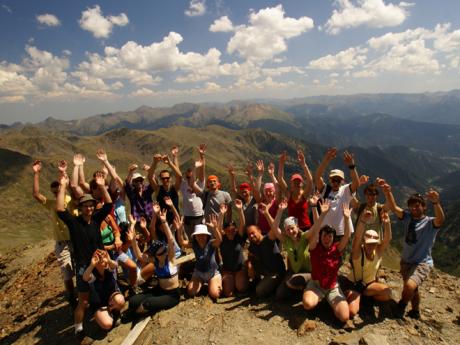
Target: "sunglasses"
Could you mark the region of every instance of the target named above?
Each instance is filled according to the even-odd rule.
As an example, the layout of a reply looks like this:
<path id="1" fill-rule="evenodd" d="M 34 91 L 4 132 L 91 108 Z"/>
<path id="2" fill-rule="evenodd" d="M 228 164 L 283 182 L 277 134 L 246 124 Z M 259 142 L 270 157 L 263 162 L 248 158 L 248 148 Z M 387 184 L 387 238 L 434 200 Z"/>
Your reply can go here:
<path id="1" fill-rule="evenodd" d="M 366 196 L 376 196 L 379 194 L 377 193 L 366 193 Z"/>
<path id="2" fill-rule="evenodd" d="M 332 177 L 331 182 L 335 183 L 339 183 L 343 180 L 342 179 L 338 178 L 333 178 Z"/>
<path id="3" fill-rule="evenodd" d="M 365 238 L 368 239 L 375 239 L 379 240 L 379 236 L 375 235 L 376 236 L 372 235 L 365 235 Z"/>
<path id="4" fill-rule="evenodd" d="M 162 181 L 163 180 L 168 180 L 171 178 L 169 177 L 160 177 Z"/>

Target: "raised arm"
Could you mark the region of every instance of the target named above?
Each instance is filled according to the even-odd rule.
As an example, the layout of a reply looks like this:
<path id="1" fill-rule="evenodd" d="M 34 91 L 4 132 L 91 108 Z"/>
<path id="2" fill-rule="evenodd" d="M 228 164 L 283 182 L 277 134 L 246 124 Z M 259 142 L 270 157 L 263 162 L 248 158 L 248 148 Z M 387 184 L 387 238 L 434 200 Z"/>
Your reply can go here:
<path id="1" fill-rule="evenodd" d="M 152 205 L 153 215 L 152 219 L 150 223 L 149 230 L 151 240 L 152 239 L 157 240 L 158 238 L 156 231 L 156 227 L 157 221 L 159 218 L 161 211 L 161 210 L 160 206 L 158 202 L 154 202 Z"/>
<path id="2" fill-rule="evenodd" d="M 316 189 L 321 192 L 323 189 L 325 185 L 323 178 L 323 174 L 330 162 L 332 160 L 336 157 L 337 153 L 337 150 L 334 146 L 333 148 L 329 148 L 325 154 L 320 164 L 316 170 L 315 172 L 314 179 Z"/>
<path id="3" fill-rule="evenodd" d="M 315 249 L 319 241 L 319 233 L 322 227 L 322 224 L 324 219 L 330 208 L 330 200 L 324 200 L 322 203 L 320 199 L 318 202 L 320 205 L 321 210 L 321 214 L 317 220 L 310 229 L 311 234 L 309 240 L 309 249 L 310 251 Z"/>
<path id="4" fill-rule="evenodd" d="M 191 238 L 190 240 L 186 240 L 184 234 L 185 230 L 184 229 L 183 223 L 181 220 L 181 219 L 176 218 L 174 221 L 174 223 L 176 227 L 177 240 L 180 247 L 183 248 L 190 248 L 192 247 Z"/>
<path id="5" fill-rule="evenodd" d="M 287 152 L 283 151 L 279 158 L 278 175 L 278 181 L 280 189 L 280 193 L 283 195 L 287 195 L 287 191 L 288 187 L 286 182 L 284 178 L 284 171 L 285 163 L 287 159 Z"/>
<path id="6" fill-rule="evenodd" d="M 302 150 L 298 148 L 297 153 L 297 155 L 299 163 L 302 169 L 304 174 L 305 180 L 304 188 L 305 198 L 308 198 L 312 191 L 313 181 L 312 175 L 306 163 L 305 156 Z"/>
<path id="7" fill-rule="evenodd" d="M 113 179 L 120 189 L 123 189 L 123 182 L 122 180 L 116 172 L 116 171 L 109 161 L 106 153 L 103 148 L 99 148 L 96 153 L 97 158 L 98 158 L 107 170 L 112 179 Z"/>
<path id="8" fill-rule="evenodd" d="M 88 282 L 92 280 L 93 276 L 93 274 L 92 273 L 96 265 L 99 263 L 100 259 L 98 254 L 98 250 L 97 250 L 93 253 L 90 264 L 85 271 L 82 277 L 84 281 Z"/>
<path id="9" fill-rule="evenodd" d="M 382 209 L 380 215 L 381 220 L 384 228 L 383 239 L 379 245 L 377 249 L 380 256 L 382 256 L 385 249 L 387 248 L 391 241 L 392 237 L 391 221 L 388 212 L 384 209 Z"/>
<path id="10" fill-rule="evenodd" d="M 175 206 L 171 198 L 167 196 L 165 196 L 164 199 L 164 201 L 173 214 L 174 216 L 174 218 L 179 217 L 180 217 L 180 215 Z"/>
<path id="11" fill-rule="evenodd" d="M 215 248 L 218 248 L 222 242 L 222 233 L 220 228 L 219 230 L 219 226 L 218 215 L 213 213 L 210 216 L 210 220 L 206 225 L 211 229 L 214 236 L 214 238 L 212 244 Z"/>
<path id="12" fill-rule="evenodd" d="M 155 193 L 158 193 L 159 187 L 158 181 L 157 180 L 155 176 L 155 171 L 159 163 L 163 158 L 161 154 L 158 153 L 153 156 L 152 163 L 148 172 L 147 178 L 148 178 L 149 183 L 152 187 Z"/>
<path id="13" fill-rule="evenodd" d="M 131 240 L 131 245 L 135 256 L 138 261 L 142 264 L 146 264 L 147 262 L 145 258 L 138 245 L 136 237 L 135 227 L 136 221 L 134 217 L 130 214 L 129 217 L 130 223 L 130 227 L 128 232 L 128 236 Z"/>
<path id="14" fill-rule="evenodd" d="M 173 164 L 180 170 L 179 153 L 179 147 L 176 145 L 172 147 L 171 150 L 170 149 Z"/>
<path id="15" fill-rule="evenodd" d="M 243 209 L 243 204 L 241 200 L 237 199 L 235 199 L 234 202 L 235 207 L 237 210 L 238 217 L 239 219 L 238 232 L 241 237 L 244 235 L 245 229 L 245 217 Z"/>
<path id="16" fill-rule="evenodd" d="M 234 168 L 232 164 L 229 164 L 227 167 L 228 172 L 230 181 L 230 193 L 233 199 L 236 199 L 238 196 L 238 191 L 236 183 L 236 176 Z"/>
<path id="17" fill-rule="evenodd" d="M 163 159 L 163 162 L 171 168 L 175 175 L 175 185 L 174 185 L 177 192 L 180 188 L 180 187 L 182 180 L 182 174 L 178 166 L 176 166 L 173 162 L 168 156 L 165 156 L 161 159 Z"/>
<path id="18" fill-rule="evenodd" d="M 344 161 L 350 170 L 350 175 L 352 179 L 352 184 L 351 182 L 350 189 L 353 194 L 356 190 L 357 190 L 360 185 L 360 178 L 357 172 L 357 171 L 353 155 L 347 151 L 345 151 L 344 154 Z"/>
<path id="19" fill-rule="evenodd" d="M 82 157 L 81 161 L 81 164 L 79 165 L 78 180 L 79 181 L 78 183 L 84 193 L 89 193 L 91 192 L 90 185 L 86 182 L 85 177 L 84 168 L 85 158 L 82 154 L 81 157 Z"/>
<path id="20" fill-rule="evenodd" d="M 102 172 L 98 172 L 95 176 L 95 181 L 97 185 L 103 196 L 103 199 L 105 203 L 112 203 L 112 200 L 107 188 L 106 189 L 105 182 L 105 177 L 103 173 Z"/>
<path id="21" fill-rule="evenodd" d="M 402 208 L 397 205 L 395 199 L 391 190 L 391 186 L 383 180 L 383 184 L 382 185 L 380 181 L 379 183 L 379 187 L 380 185 L 382 189 L 386 200 L 386 204 L 389 209 L 400 219 L 404 218 L 403 217 L 404 212 Z"/>
<path id="22" fill-rule="evenodd" d="M 342 252 L 344 251 L 348 243 L 351 233 L 351 210 L 347 202 L 342 204 L 344 219 L 344 235 L 341 239 L 338 246 L 338 250 Z"/>
<path id="23" fill-rule="evenodd" d="M 165 235 L 167 239 L 168 247 L 168 257 L 170 261 L 173 261 L 175 257 L 175 245 L 174 238 L 168 223 L 167 224 L 166 215 L 166 211 L 164 210 L 165 211 L 160 213 L 161 224 L 161 228 Z M 180 219 L 178 218 L 176 217 L 176 219 Z"/>
<path id="24" fill-rule="evenodd" d="M 201 164 L 197 173 L 198 180 L 204 182 L 205 180 L 205 175 L 206 177 L 205 170 L 206 162 L 205 158 L 206 154 L 206 149 L 207 149 L 205 144 L 200 144 L 198 147 L 198 149 L 200 160 L 202 164 Z"/>
<path id="25" fill-rule="evenodd" d="M 440 197 L 438 192 L 432 189 L 430 189 L 426 194 L 427 199 L 431 201 L 432 202 L 435 215 L 435 219 L 433 221 L 434 226 L 438 228 L 441 227 L 444 222 L 445 218 L 444 212 L 441 206 L 440 201 Z"/>
<path id="26" fill-rule="evenodd" d="M 360 258 L 362 241 L 365 230 L 365 226 L 368 221 L 371 220 L 373 215 L 371 211 L 367 210 L 363 211 L 365 212 L 362 212 L 358 220 L 352 243 L 352 249 L 351 256 L 352 254 L 352 259 L 356 260 Z"/>
<path id="27" fill-rule="evenodd" d="M 83 155 L 77 153 L 76 155 L 75 153 L 73 160 L 74 166 L 71 177 L 70 183 L 70 187 L 72 191 L 75 198 L 78 199 L 85 194 L 84 193 L 83 189 L 79 186 L 79 176 L 80 166 L 84 164 L 85 159 Z"/>
<path id="28" fill-rule="evenodd" d="M 272 224 L 271 223 L 271 228 L 270 230 L 275 236 L 278 240 L 282 241 L 284 237 L 280 228 L 280 222 L 284 211 L 287 207 L 287 202 L 284 198 L 279 204 L 278 210 L 274 220 Z"/>
<path id="29" fill-rule="evenodd" d="M 40 174 L 42 166 L 42 165 L 41 161 L 37 160 L 33 163 L 32 168 L 34 173 L 33 182 L 33 192 L 32 194 L 35 199 L 41 203 L 45 203 L 46 201 L 46 197 L 40 193 L 39 184 Z"/>
<path id="30" fill-rule="evenodd" d="M 195 162 L 195 169 L 194 171 L 193 169 L 192 172 L 192 176 L 190 180 L 190 186 L 194 192 L 194 193 L 199 194 L 203 193 L 204 190 L 198 185 L 195 176 L 195 171 L 196 170 L 202 170 L 203 162 L 204 161 L 200 160 Z"/>
<path id="31" fill-rule="evenodd" d="M 65 192 L 69 182 L 68 176 L 66 175 L 61 175 L 59 178 L 60 187 L 56 198 L 56 208 L 57 212 L 64 212 L 66 208 L 65 207 Z"/>

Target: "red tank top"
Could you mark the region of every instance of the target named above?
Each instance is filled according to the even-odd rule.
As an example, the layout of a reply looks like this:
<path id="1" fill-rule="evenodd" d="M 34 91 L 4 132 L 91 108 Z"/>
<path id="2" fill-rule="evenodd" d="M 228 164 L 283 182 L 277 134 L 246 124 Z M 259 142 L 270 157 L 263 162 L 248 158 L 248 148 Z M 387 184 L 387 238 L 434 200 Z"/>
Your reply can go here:
<path id="1" fill-rule="evenodd" d="M 295 202 L 291 196 L 288 201 L 288 215 L 297 218 L 298 222 L 298 225 L 301 230 L 308 230 L 311 226 L 311 224 L 308 212 L 309 205 L 306 199 L 302 196 L 299 201 L 300 202 Z"/>

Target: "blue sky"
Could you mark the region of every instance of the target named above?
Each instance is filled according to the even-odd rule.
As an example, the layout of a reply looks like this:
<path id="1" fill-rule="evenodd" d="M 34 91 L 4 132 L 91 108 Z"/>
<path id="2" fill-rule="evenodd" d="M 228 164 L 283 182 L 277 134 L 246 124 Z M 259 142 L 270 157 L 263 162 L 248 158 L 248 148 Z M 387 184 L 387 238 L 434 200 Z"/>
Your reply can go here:
<path id="1" fill-rule="evenodd" d="M 142 105 L 167 106 L 183 102 L 224 102 L 236 99 L 265 98 L 287 98 L 326 94 L 445 91 L 460 88 L 460 0 L 391 1 L 387 0 L 301 0 L 293 1 L 194 0 L 82 1 L 42 1 L 0 0 L 0 123 L 37 122 L 51 116 L 61 119 L 81 118 L 100 113 L 134 109 Z"/>

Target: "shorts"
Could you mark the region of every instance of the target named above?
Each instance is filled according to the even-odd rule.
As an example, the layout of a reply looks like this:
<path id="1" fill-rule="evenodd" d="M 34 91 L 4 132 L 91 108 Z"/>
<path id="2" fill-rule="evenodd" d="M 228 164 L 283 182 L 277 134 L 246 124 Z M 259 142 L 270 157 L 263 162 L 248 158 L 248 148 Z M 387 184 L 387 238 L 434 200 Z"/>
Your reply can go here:
<path id="1" fill-rule="evenodd" d="M 64 281 L 70 281 L 74 275 L 72 264 L 72 254 L 71 256 L 72 251 L 71 242 L 69 241 L 56 241 L 54 250 Z"/>
<path id="2" fill-rule="evenodd" d="M 79 293 L 86 293 L 90 291 L 90 288 L 89 283 L 83 280 L 83 275 L 86 270 L 87 267 L 83 266 L 78 267 L 77 265 L 75 271 L 76 279 L 76 283 L 77 289 Z"/>
<path id="3" fill-rule="evenodd" d="M 207 283 L 214 277 L 218 275 L 220 276 L 220 272 L 217 270 L 213 270 L 205 272 L 198 271 L 197 269 L 194 269 L 192 276 L 192 280 L 194 278 L 199 280 L 202 283 Z"/>
<path id="4" fill-rule="evenodd" d="M 315 293 L 319 298 L 319 300 L 326 298 L 330 306 L 334 307 L 337 304 L 342 301 L 346 301 L 346 297 L 340 288 L 338 284 L 334 287 L 330 289 L 325 289 L 321 287 L 318 281 L 314 280 L 310 280 L 307 285 L 305 291 L 311 291 Z"/>
<path id="5" fill-rule="evenodd" d="M 419 286 L 426 280 L 432 268 L 433 267 L 426 263 L 412 264 L 401 261 L 400 264 L 400 272 L 402 276 L 404 281 L 411 279 Z"/>
<path id="6" fill-rule="evenodd" d="M 131 259 L 125 252 L 121 252 L 114 255 L 114 259 L 118 262 L 125 263 L 129 260 Z"/>

